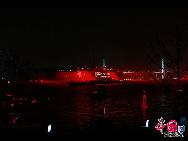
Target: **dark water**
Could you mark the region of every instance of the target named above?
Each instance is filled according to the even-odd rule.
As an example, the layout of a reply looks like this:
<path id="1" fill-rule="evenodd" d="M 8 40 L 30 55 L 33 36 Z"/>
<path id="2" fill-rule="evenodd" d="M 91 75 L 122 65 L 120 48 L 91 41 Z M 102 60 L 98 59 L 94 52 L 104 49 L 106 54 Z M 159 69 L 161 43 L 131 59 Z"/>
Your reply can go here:
<path id="1" fill-rule="evenodd" d="M 11 110 L 15 113 L 14 117 L 18 117 L 13 126 L 16 129 L 20 129 L 29 127 L 33 127 L 33 130 L 37 129 L 39 130 L 45 126 L 47 131 L 47 125 L 51 124 L 54 131 L 59 132 L 78 131 L 87 130 L 90 126 L 94 126 L 91 121 L 95 121 L 98 115 L 98 103 L 99 102 L 92 100 L 96 98 L 99 86 L 57 86 L 35 85 L 29 85 L 23 86 L 12 87 L 10 93 L 15 94 L 15 98 L 22 98 L 21 104 L 14 102 L 15 106 Z M 105 98 L 105 119 L 112 120 L 115 128 L 120 128 L 134 126 L 144 126 L 147 119 L 150 119 L 149 126 L 154 126 L 158 123 L 157 118 L 158 120 L 161 116 L 167 120 L 167 121 L 173 119 L 176 115 L 176 104 L 175 91 L 174 87 L 170 87 L 164 95 L 163 88 L 156 84 L 149 84 L 139 83 L 137 84 L 112 84 L 104 85 L 106 89 Z M 143 90 L 147 91 L 146 92 L 148 109 L 141 109 L 142 102 Z M 37 103 L 32 103 L 35 99 Z"/>

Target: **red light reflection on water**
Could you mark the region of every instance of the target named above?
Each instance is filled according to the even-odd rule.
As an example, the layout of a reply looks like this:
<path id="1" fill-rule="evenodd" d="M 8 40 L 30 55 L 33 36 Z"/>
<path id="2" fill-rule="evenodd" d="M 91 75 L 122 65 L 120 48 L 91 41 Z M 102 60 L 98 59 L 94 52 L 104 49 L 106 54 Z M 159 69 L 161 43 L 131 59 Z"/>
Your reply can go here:
<path id="1" fill-rule="evenodd" d="M 27 112 L 31 115 L 24 117 L 37 117 L 41 120 L 44 116 L 44 114 L 49 115 L 50 119 L 49 121 L 55 121 L 55 124 L 60 126 L 60 128 L 67 128 L 72 129 L 76 128 L 81 129 L 86 128 L 90 126 L 90 120 L 96 120 L 98 113 L 99 108 L 97 102 L 94 97 L 97 97 L 98 93 L 97 94 L 98 85 L 94 86 L 66 87 L 53 87 L 48 89 L 52 91 L 47 91 L 45 86 L 41 93 L 45 91 L 46 105 L 39 103 L 41 101 L 34 97 L 32 103 L 36 103 L 37 100 L 37 106 L 39 104 L 40 108 L 36 108 L 33 112 Z M 113 119 L 115 127 L 121 127 L 125 125 L 130 126 L 136 126 L 145 124 L 145 119 L 148 119 L 148 115 L 150 116 L 149 119 L 151 118 L 151 114 L 154 118 L 158 112 L 156 107 L 160 105 L 157 100 L 159 96 L 155 91 L 152 93 L 147 93 L 147 99 L 149 110 L 142 110 L 141 108 L 143 97 L 142 92 L 143 88 L 140 83 L 138 86 L 133 85 L 115 84 L 108 84 L 104 85 L 107 90 L 105 94 L 105 113 L 104 117 L 106 118 Z M 28 118 L 28 123 L 33 122 L 32 124 L 36 124 L 34 120 L 32 122 Z M 50 81 L 43 80 L 42 83 L 50 83 Z M 30 99 L 30 97 L 27 97 L 29 103 L 31 103 Z M 55 99 L 54 103 L 51 104 L 49 103 Z M 30 104 L 30 105 L 35 107 L 36 104 Z M 41 116 L 36 114 L 41 113 Z M 144 84 L 144 89 L 146 87 Z M 24 102 L 24 96 L 23 99 Z"/>
<path id="2" fill-rule="evenodd" d="M 33 101 L 32 102 L 32 103 L 36 103 L 36 100 L 35 100 Z"/>

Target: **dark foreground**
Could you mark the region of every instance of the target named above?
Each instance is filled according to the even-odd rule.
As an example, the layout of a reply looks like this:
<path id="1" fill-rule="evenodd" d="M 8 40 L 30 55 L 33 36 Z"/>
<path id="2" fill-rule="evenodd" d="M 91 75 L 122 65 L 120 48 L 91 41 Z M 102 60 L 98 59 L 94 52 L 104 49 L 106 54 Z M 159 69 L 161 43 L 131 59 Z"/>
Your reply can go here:
<path id="1" fill-rule="evenodd" d="M 74 139 L 78 140 L 79 139 L 86 140 L 90 139 L 95 140 L 108 140 L 112 139 L 121 140 L 125 140 L 130 139 L 128 140 L 135 139 L 144 139 L 149 140 L 159 138 L 161 141 L 161 139 L 165 139 L 168 138 L 160 134 L 159 130 L 158 132 L 154 127 L 130 127 L 126 129 L 118 129 L 110 131 L 98 131 L 100 130 L 90 131 L 90 130 L 83 132 L 63 132 L 53 133 L 55 132 L 50 133 L 44 132 L 45 133 L 26 132 L 22 132 L 2 133 L 0 135 L 2 137 L 6 137 L 6 139 L 19 139 L 23 140 L 28 139 L 33 139 L 52 140 L 67 140 Z M 184 138 L 187 138 L 187 133 L 185 130 L 184 134 Z"/>

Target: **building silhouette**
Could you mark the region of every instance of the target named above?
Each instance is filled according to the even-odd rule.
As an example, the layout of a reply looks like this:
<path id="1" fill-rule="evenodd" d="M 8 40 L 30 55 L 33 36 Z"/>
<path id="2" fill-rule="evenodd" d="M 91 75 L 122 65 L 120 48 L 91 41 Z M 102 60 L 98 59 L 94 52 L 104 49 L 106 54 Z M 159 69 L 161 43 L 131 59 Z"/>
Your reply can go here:
<path id="1" fill-rule="evenodd" d="M 5 81 L 13 81 L 18 79 L 19 75 L 20 58 L 18 54 L 12 51 L 7 50 L 3 49 L 0 49 L 0 80 Z"/>

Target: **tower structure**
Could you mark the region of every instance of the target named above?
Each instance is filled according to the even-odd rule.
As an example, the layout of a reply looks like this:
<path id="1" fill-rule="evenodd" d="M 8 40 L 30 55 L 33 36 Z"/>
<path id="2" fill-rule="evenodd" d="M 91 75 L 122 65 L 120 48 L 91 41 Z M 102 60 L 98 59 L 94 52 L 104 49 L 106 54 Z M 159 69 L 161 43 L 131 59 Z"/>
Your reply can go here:
<path id="1" fill-rule="evenodd" d="M 106 70 L 106 63 L 104 57 L 103 60 L 103 70 Z"/>
<path id="2" fill-rule="evenodd" d="M 164 65 L 164 61 L 162 57 L 162 80 L 164 80 L 165 72 Z"/>

